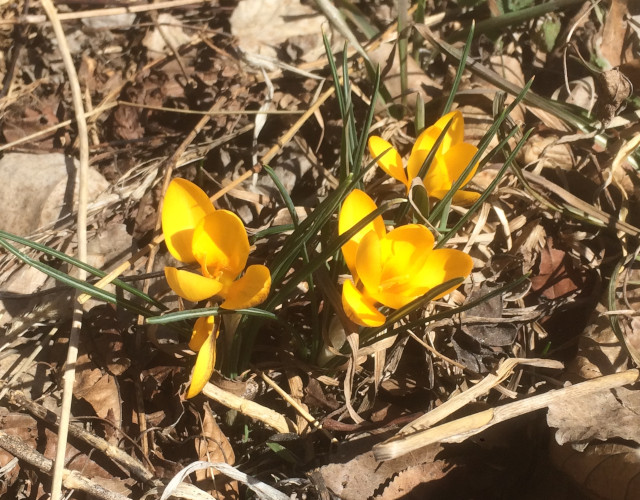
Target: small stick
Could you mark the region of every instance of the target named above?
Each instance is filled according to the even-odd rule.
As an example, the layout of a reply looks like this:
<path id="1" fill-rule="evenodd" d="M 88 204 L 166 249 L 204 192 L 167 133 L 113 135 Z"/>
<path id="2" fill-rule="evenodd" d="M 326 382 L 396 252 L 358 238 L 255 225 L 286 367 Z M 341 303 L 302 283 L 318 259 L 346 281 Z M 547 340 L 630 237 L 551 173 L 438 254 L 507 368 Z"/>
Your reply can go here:
<path id="1" fill-rule="evenodd" d="M 151 4 L 134 5 L 127 7 L 117 7 L 105 9 L 96 9 L 83 11 L 63 13 L 58 15 L 59 21 L 64 21 L 97 17 L 114 16 L 129 13 L 136 13 L 161 10 L 190 5 L 204 3 L 204 0 L 169 0 L 171 1 L 158 2 Z M 41 15 L 27 15 L 20 21 L 31 24 L 40 24 L 46 21 L 46 17 Z"/>
<path id="2" fill-rule="evenodd" d="M 88 189 L 87 182 L 89 163 L 89 143 L 87 125 L 83 103 L 82 93 L 77 74 L 64 32 L 55 7 L 51 0 L 42 0 L 42 5 L 50 20 L 57 40 L 69 81 L 78 130 L 79 148 L 79 190 L 77 220 L 78 260 L 87 262 L 87 221 Z M 63 390 L 58 438 L 51 488 L 51 500 L 60 500 L 64 471 L 64 465 L 73 391 L 78 350 L 79 336 L 82 324 L 83 309 L 79 303 L 75 302 L 72 324 L 69 335 L 69 342 L 65 369 L 63 377 Z M 87 274 L 85 270 L 79 268 L 78 278 L 85 281 Z"/>
<path id="3" fill-rule="evenodd" d="M 153 473 L 146 468 L 142 463 L 129 453 L 119 448 L 113 446 L 108 442 L 93 433 L 87 431 L 79 425 L 70 423 L 69 430 L 70 435 L 77 439 L 81 440 L 103 453 L 112 460 L 128 470 L 137 480 L 155 484 L 157 481 Z M 17 406 L 25 410 L 33 416 L 45 422 L 55 425 L 59 425 L 59 420 L 55 413 L 47 409 L 41 405 L 27 398 L 23 392 L 15 390 L 8 390 L 8 401 L 12 404 Z"/>
<path id="4" fill-rule="evenodd" d="M 233 409 L 251 418 L 262 422 L 280 433 L 297 432 L 295 424 L 291 421 L 282 415 L 269 408 L 252 401 L 237 396 L 211 383 L 207 383 L 203 389 L 202 393 L 206 396 L 229 408 Z"/>
<path id="5" fill-rule="evenodd" d="M 0 430 L 0 447 L 19 459 L 28 463 L 50 476 L 53 468 L 53 461 L 47 458 L 17 437 Z M 72 471 L 67 469 L 62 469 L 62 483 L 66 488 L 78 490 L 85 492 L 94 497 L 104 500 L 127 500 L 129 499 L 125 496 L 107 489 L 99 485 L 90 479 L 76 471 Z"/>
<path id="6" fill-rule="evenodd" d="M 496 424 L 546 407 L 558 401 L 578 397 L 635 383 L 640 377 L 640 372 L 637 368 L 623 372 L 600 377 L 535 396 L 477 413 L 431 428 L 408 435 L 374 446 L 373 450 L 376 460 L 388 460 L 437 442 L 461 442 L 469 437 L 479 433 Z"/>
<path id="7" fill-rule="evenodd" d="M 304 408 L 269 377 L 264 372 L 257 370 L 262 379 L 271 387 L 288 403 L 308 422 L 323 433 L 332 443 L 336 443 L 337 441 L 327 429 L 323 429 L 321 423 L 319 422 Z"/>

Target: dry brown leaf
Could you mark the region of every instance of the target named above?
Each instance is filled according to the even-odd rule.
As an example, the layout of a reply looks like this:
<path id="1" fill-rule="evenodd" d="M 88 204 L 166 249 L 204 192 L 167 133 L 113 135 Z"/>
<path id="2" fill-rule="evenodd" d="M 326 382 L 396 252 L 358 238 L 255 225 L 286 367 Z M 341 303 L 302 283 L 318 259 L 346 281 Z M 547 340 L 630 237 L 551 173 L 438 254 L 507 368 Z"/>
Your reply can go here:
<path id="1" fill-rule="evenodd" d="M 520 61 L 514 57 L 505 55 L 500 56 L 492 56 L 489 61 L 490 68 L 509 82 L 514 84 L 521 88 L 525 87 L 525 80 Z M 519 104 L 511 113 L 511 117 L 518 123 L 523 123 L 525 109 L 523 105 Z M 506 103 L 511 103 L 514 99 L 513 95 L 506 98 Z"/>
<path id="2" fill-rule="evenodd" d="M 401 95 L 402 91 L 400 73 L 400 62 L 397 48 L 394 43 L 382 44 L 376 49 L 369 53 L 370 59 L 374 65 L 379 64 L 381 69 L 381 81 L 387 89 L 392 98 L 396 98 Z M 410 109 L 415 109 L 418 94 L 420 94 L 424 103 L 429 103 L 432 99 L 432 94 L 428 89 L 438 88 L 438 84 L 424 72 L 418 63 L 413 58 L 407 57 L 407 88 L 409 92 L 407 96 L 407 104 Z M 398 98 L 396 102 L 401 102 Z M 378 105 L 381 105 L 378 99 Z"/>
<path id="3" fill-rule="evenodd" d="M 375 497 L 376 500 L 398 500 L 410 498 L 427 498 L 428 492 L 425 490 L 429 488 L 428 482 L 442 478 L 454 468 L 447 462 L 443 460 L 438 460 L 414 466 L 400 472 L 389 484 L 380 495 Z"/>
<path id="4" fill-rule="evenodd" d="M 377 489 L 400 471 L 419 464 L 432 462 L 436 455 L 441 449 L 440 445 L 434 445 L 424 448 L 413 454 L 380 463 L 375 460 L 371 447 L 391 435 L 387 435 L 363 436 L 356 440 L 342 444 L 333 458 L 333 463 L 320 468 L 319 472 L 324 480 L 326 485 L 335 495 L 344 500 L 359 500 L 372 496 Z"/>
<path id="5" fill-rule="evenodd" d="M 85 315 L 83 322 L 83 326 L 92 339 L 95 347 L 95 358 L 97 362 L 111 374 L 117 376 L 122 375 L 131 365 L 131 358 L 129 353 L 125 350 L 122 327 L 118 319 L 116 311 L 112 305 L 104 304 L 93 308 Z"/>
<path id="6" fill-rule="evenodd" d="M 585 397 L 567 399 L 559 402 L 553 402 L 549 407 L 547 418 L 548 425 L 557 429 L 555 434 L 556 440 L 560 445 L 567 443 L 577 443 L 582 444 L 597 440 L 604 441 L 614 438 L 618 438 L 640 442 L 640 390 L 631 390 L 623 387 L 606 391 L 598 392 Z"/>
<path id="7" fill-rule="evenodd" d="M 569 366 L 569 373 L 573 373 L 581 379 L 589 379 L 618 372 L 626 368 L 628 360 L 625 350 L 621 345 L 612 329 L 609 317 L 601 314 L 606 309 L 602 306 L 598 306 L 588 326 L 580 336 L 577 356 Z"/>
<path id="8" fill-rule="evenodd" d="M 589 493 L 590 498 L 596 498 L 600 500 L 634 500 L 640 498 L 640 462 L 638 448 L 622 444 L 603 443 L 590 445 L 582 452 L 577 451 L 568 445 L 560 446 L 556 445 L 551 447 L 551 458 L 555 466 L 570 477 L 585 491 Z"/>
<path id="9" fill-rule="evenodd" d="M 299 0 L 240 0 L 230 18 L 231 33 L 237 38 L 239 47 L 246 52 L 271 57 L 276 57 L 278 47 L 285 42 L 292 44 L 299 53 L 301 59 L 308 62 L 315 61 L 324 54 L 324 48 L 322 40 L 323 27 L 326 23 L 326 18 L 317 11 L 307 5 L 302 4 Z"/>
<path id="10" fill-rule="evenodd" d="M 622 60 L 623 50 L 627 28 L 627 22 L 625 18 L 629 13 L 627 5 L 629 0 L 611 0 L 609 9 L 602 32 L 602 42 L 600 49 L 602 57 L 607 60 L 611 67 L 619 66 Z"/>
<path id="11" fill-rule="evenodd" d="M 204 402 L 203 407 L 202 429 L 201 436 L 196 438 L 195 443 L 196 449 L 199 459 L 203 461 L 225 463 L 233 466 L 235 462 L 235 455 L 230 443 L 218 425 L 215 416 L 208 403 Z M 228 478 L 221 474 L 216 474 L 212 479 L 212 470 L 204 469 L 195 472 L 199 487 L 220 499 L 239 499 L 239 491 L 237 481 Z"/>
<path id="12" fill-rule="evenodd" d="M 189 43 L 193 39 L 195 35 L 191 36 L 184 31 L 181 25 L 181 21 L 169 13 L 163 12 L 157 15 L 156 27 L 148 32 L 142 42 L 149 52 L 152 58 L 156 58 L 165 53 L 171 53 L 171 51 Z"/>
<path id="13" fill-rule="evenodd" d="M 121 428 L 122 422 L 122 412 L 120 391 L 115 378 L 111 374 L 105 373 L 95 365 L 88 352 L 88 342 L 85 336 L 80 345 L 80 349 L 76 366 L 76 377 L 73 392 L 75 397 L 84 399 L 91 405 L 97 415 L 112 422 L 116 428 Z"/>
<path id="14" fill-rule="evenodd" d="M 74 159 L 59 153 L 41 154 L 6 153 L 0 161 L 0 197 L 3 201 L 3 214 L 0 223 L 0 229 L 23 236 L 34 233 L 37 229 L 52 223 L 65 216 L 69 215 L 73 206 L 73 197 L 77 199 L 78 183 L 77 179 L 78 165 Z M 89 171 L 88 186 L 88 195 L 90 200 L 95 200 L 110 184 L 92 167 Z"/>
<path id="15" fill-rule="evenodd" d="M 580 283 L 573 268 L 570 256 L 564 251 L 554 247 L 553 237 L 548 237 L 547 244 L 542 250 L 540 254 L 539 274 L 531 278 L 532 287 L 532 291 L 538 291 L 547 298 L 554 299 L 568 294 L 578 289 Z"/>
<path id="16" fill-rule="evenodd" d="M 563 170 L 570 170 L 574 167 L 573 155 L 569 144 L 557 144 L 559 137 L 555 136 L 544 136 L 537 134 L 531 136 L 522 149 L 525 164 L 534 164 L 536 169 L 543 168 L 559 168 Z"/>

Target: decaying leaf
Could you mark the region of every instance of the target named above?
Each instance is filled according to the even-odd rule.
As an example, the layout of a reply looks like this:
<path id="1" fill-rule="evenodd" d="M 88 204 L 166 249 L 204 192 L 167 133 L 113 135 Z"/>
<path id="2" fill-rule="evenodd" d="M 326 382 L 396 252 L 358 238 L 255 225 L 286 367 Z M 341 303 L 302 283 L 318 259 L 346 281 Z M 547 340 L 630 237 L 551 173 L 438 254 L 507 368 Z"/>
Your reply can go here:
<path id="1" fill-rule="evenodd" d="M 567 399 L 550 405 L 547 417 L 548 424 L 557 429 L 555 434 L 556 440 L 560 445 L 567 443 L 574 444 L 583 444 L 596 440 L 604 441 L 614 438 L 634 441 L 640 444 L 640 392 L 622 387 L 608 391 L 599 392 L 584 397 Z"/>
<path id="2" fill-rule="evenodd" d="M 204 414 L 202 418 L 202 433 L 195 441 L 196 449 L 199 459 L 206 462 L 227 463 L 234 466 L 235 456 L 232 446 L 218 425 L 214 414 L 207 402 L 203 406 Z M 198 486 L 220 499 L 235 499 L 239 498 L 238 482 L 220 474 L 216 474 L 212 477 L 212 469 L 202 469 L 195 472 L 198 482 Z"/>
<path id="3" fill-rule="evenodd" d="M 275 57 L 279 46 L 287 41 L 293 44 L 302 59 L 306 61 L 316 60 L 324 51 L 322 40 L 322 27 L 326 22 L 326 18 L 317 11 L 297 0 L 241 0 L 237 5 L 230 18 L 231 32 L 238 40 L 240 48 L 246 52 Z"/>
<path id="4" fill-rule="evenodd" d="M 578 484 L 582 491 L 586 491 L 590 498 L 595 498 L 603 500 L 634 500 L 640 497 L 640 477 L 638 473 L 640 469 L 639 448 L 625 444 L 595 443 L 590 445 L 582 452 L 576 450 L 569 445 L 551 447 L 551 457 L 554 464 Z"/>
<path id="5" fill-rule="evenodd" d="M 573 262 L 570 256 L 564 251 L 555 247 L 553 238 L 550 235 L 547 239 L 547 245 L 541 250 L 540 256 L 539 273 L 531 278 L 532 288 L 533 292 L 538 291 L 547 298 L 553 299 L 567 295 L 578 289 L 580 284 L 579 277 L 574 269 Z"/>
<path id="6" fill-rule="evenodd" d="M 104 372 L 93 362 L 90 353 L 92 345 L 86 336 L 81 340 L 78 358 L 76 365 L 76 375 L 73 392 L 75 397 L 83 399 L 92 406 L 97 415 L 112 422 L 115 428 L 120 428 L 122 424 L 122 400 L 117 382 L 114 376 Z"/>
<path id="7" fill-rule="evenodd" d="M 438 460 L 431 462 L 410 467 L 400 472 L 389 484 L 380 495 L 375 496 L 375 500 L 398 500 L 410 498 L 428 498 L 429 481 L 430 482 L 441 478 L 456 467 L 443 460 Z"/>
<path id="8" fill-rule="evenodd" d="M 359 500 L 372 496 L 378 487 L 384 484 L 398 472 L 413 466 L 432 462 L 441 447 L 437 445 L 427 447 L 414 454 L 380 463 L 376 461 L 371 450 L 372 445 L 384 439 L 383 435 L 376 436 L 363 436 L 351 442 L 347 442 L 340 445 L 332 463 L 320 468 L 319 472 L 324 480 L 327 487 L 340 498 L 346 500 Z"/>

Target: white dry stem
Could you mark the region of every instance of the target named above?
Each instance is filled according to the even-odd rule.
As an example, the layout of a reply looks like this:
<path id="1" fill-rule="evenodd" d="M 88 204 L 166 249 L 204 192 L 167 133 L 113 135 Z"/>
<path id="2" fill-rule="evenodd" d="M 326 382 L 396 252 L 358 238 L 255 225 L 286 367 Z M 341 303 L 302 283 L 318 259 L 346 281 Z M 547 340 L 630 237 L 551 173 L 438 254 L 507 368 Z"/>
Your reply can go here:
<path id="1" fill-rule="evenodd" d="M 78 128 L 79 150 L 79 188 L 77 222 L 78 260 L 87 262 L 87 215 L 88 195 L 87 182 L 89 159 L 89 141 L 81 88 L 73 61 L 61 23 L 56 10 L 51 0 L 42 0 L 42 5 L 51 22 L 56 37 L 67 74 L 72 94 L 73 105 Z M 64 471 L 64 463 L 67 441 L 76 364 L 78 353 L 78 343 L 83 311 L 81 306 L 76 300 L 74 309 L 65 369 L 63 380 L 63 392 L 57 445 L 51 489 L 51 500 L 59 500 L 61 493 Z M 79 280 L 86 280 L 86 271 L 80 269 L 78 275 Z"/>
<path id="2" fill-rule="evenodd" d="M 137 13 L 167 9 L 189 5 L 204 3 L 204 0 L 171 0 L 169 1 L 159 2 L 148 4 L 132 5 L 124 7 L 118 7 L 103 9 L 98 9 L 75 12 L 62 13 L 58 15 L 58 19 L 62 21 L 121 15 L 129 13 Z M 45 16 L 37 15 L 28 15 L 21 21 L 30 24 L 40 24 L 46 21 Z"/>
<path id="3" fill-rule="evenodd" d="M 251 418 L 262 422 L 280 433 L 297 432 L 297 428 L 293 422 L 279 413 L 269 408 L 254 402 L 235 395 L 211 383 L 207 383 L 203 389 L 202 393 L 213 400 L 227 407 L 235 410 L 242 414 Z"/>
<path id="4" fill-rule="evenodd" d="M 495 408 L 490 409 L 430 428 L 423 429 L 407 435 L 403 435 L 375 446 L 373 450 L 376 460 L 386 460 L 403 455 L 410 452 L 437 442 L 450 443 L 454 442 L 459 443 L 474 435 L 479 433 L 494 425 L 527 413 L 549 407 L 553 403 L 571 398 L 575 398 L 635 383 L 639 380 L 640 373 L 636 368 L 621 373 L 600 377 L 559 389 L 554 390 Z"/>
<path id="5" fill-rule="evenodd" d="M 213 468 L 225 475 L 244 484 L 256 494 L 260 499 L 267 500 L 288 500 L 289 496 L 264 483 L 253 477 L 248 475 L 225 463 L 217 463 L 202 461 L 197 461 L 190 464 L 182 470 L 169 482 L 159 500 L 167 500 L 171 495 L 176 496 L 176 491 L 179 485 L 181 485 L 187 475 L 198 470 Z"/>

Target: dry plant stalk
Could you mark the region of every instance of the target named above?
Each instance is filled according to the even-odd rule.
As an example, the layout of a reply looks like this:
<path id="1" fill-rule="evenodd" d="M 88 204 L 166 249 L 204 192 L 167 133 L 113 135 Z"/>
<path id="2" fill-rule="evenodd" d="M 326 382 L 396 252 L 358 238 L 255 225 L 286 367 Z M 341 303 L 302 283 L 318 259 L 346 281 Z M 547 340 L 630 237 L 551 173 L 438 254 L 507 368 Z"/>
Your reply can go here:
<path id="1" fill-rule="evenodd" d="M 79 146 L 79 188 L 77 222 L 77 232 L 78 260 L 87 262 L 87 222 L 88 188 L 87 183 L 89 163 L 89 141 L 81 88 L 67 41 L 56 9 L 51 0 L 42 0 L 42 6 L 50 19 L 69 80 L 78 132 Z M 60 499 L 64 473 L 64 463 L 75 376 L 75 370 L 78 354 L 78 346 L 83 314 L 82 306 L 75 301 L 67 355 L 63 380 L 63 390 L 57 448 L 53 471 L 51 490 L 51 499 L 56 500 Z M 85 270 L 79 269 L 78 276 L 79 280 L 85 280 L 87 275 Z"/>
<path id="2" fill-rule="evenodd" d="M 53 461 L 41 454 L 25 443 L 19 438 L 0 430 L 0 447 L 21 460 L 30 464 L 45 473 L 50 475 L 54 466 Z M 61 484 L 67 488 L 82 491 L 95 498 L 103 500 L 129 500 L 125 496 L 107 489 L 101 486 L 85 476 L 76 471 L 72 471 L 67 469 L 62 469 L 61 478 Z"/>
<path id="3" fill-rule="evenodd" d="M 262 422 L 280 433 L 288 433 L 293 432 L 297 433 L 297 427 L 293 422 L 284 416 L 273 410 L 257 403 L 235 395 L 211 383 L 207 383 L 202 392 L 206 396 L 227 407 L 237 411 L 251 418 Z"/>
<path id="4" fill-rule="evenodd" d="M 271 387 L 288 403 L 299 413 L 302 418 L 303 418 L 315 428 L 320 431 L 333 443 L 337 443 L 337 440 L 332 436 L 330 432 L 322 428 L 322 424 L 316 419 L 303 407 L 294 399 L 288 394 L 269 377 L 263 372 L 259 371 L 261 378 Z"/>
<path id="5" fill-rule="evenodd" d="M 98 9 L 75 12 L 63 13 L 57 16 L 62 21 L 119 15 L 129 13 L 137 13 L 167 9 L 184 6 L 204 3 L 204 0 L 170 0 L 163 2 L 158 2 L 151 4 L 132 5 L 125 7 L 117 7 L 105 9 Z M 46 17 L 39 15 L 27 15 L 22 22 L 32 24 L 40 24 L 46 21 Z"/>
<path id="6" fill-rule="evenodd" d="M 138 480 L 147 483 L 156 483 L 155 475 L 131 454 L 112 445 L 104 439 L 99 437 L 95 434 L 88 431 L 76 424 L 69 424 L 69 433 L 75 438 L 83 441 L 95 449 L 100 451 L 122 467 L 126 469 Z M 23 392 L 15 390 L 8 390 L 8 401 L 12 404 L 20 407 L 36 418 L 54 425 L 59 425 L 59 418 L 52 412 L 44 407 L 26 397 Z"/>
<path id="7" fill-rule="evenodd" d="M 428 445 L 439 442 L 461 442 L 474 435 L 479 433 L 496 424 L 546 407 L 559 400 L 578 397 L 635 383 L 640 379 L 640 372 L 637 368 L 623 372 L 597 378 L 535 396 L 477 413 L 428 429 L 420 431 L 385 442 L 373 447 L 374 456 L 378 460 L 388 460 L 405 454 Z"/>

